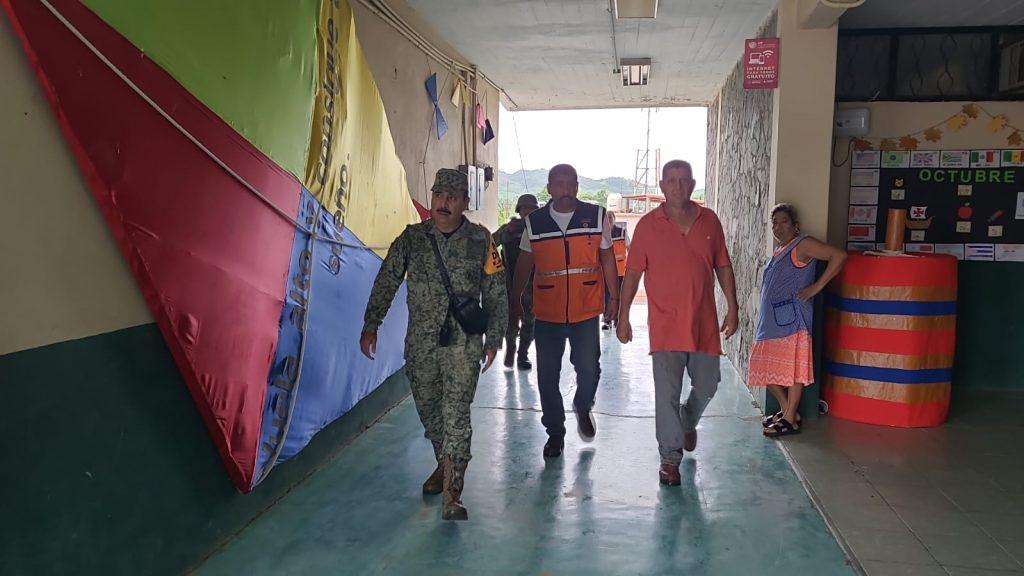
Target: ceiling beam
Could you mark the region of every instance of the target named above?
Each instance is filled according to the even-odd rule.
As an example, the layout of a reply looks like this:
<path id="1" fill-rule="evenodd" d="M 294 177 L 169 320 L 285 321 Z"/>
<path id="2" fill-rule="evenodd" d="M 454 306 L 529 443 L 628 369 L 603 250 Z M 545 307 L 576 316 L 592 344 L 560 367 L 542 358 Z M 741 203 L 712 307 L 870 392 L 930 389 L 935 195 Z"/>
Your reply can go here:
<path id="1" fill-rule="evenodd" d="M 798 16 L 800 27 L 806 29 L 821 29 L 828 28 L 836 24 L 839 18 L 846 10 L 862 5 L 866 0 L 799 0 Z"/>

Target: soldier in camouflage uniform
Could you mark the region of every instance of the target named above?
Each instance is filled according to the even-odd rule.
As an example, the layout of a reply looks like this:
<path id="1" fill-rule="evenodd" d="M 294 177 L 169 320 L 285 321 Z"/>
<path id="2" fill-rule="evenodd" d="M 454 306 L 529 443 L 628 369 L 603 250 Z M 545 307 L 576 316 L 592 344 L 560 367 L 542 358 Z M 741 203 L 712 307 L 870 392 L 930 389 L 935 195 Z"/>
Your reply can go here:
<path id="1" fill-rule="evenodd" d="M 470 456 L 471 429 L 470 412 L 483 359 L 485 371 L 493 361 L 506 328 L 508 309 L 504 267 L 487 229 L 465 219 L 463 213 L 469 203 L 467 174 L 451 169 L 440 169 L 432 186 L 431 219 L 407 227 L 392 244 L 376 278 L 365 314 L 361 345 L 362 353 L 372 359 L 376 349 L 377 332 L 402 281 L 407 278 L 409 321 L 405 344 L 406 374 L 410 381 L 413 398 L 427 437 L 433 446 L 438 466 L 422 486 L 425 494 L 444 493 L 443 514 L 444 519 L 466 519 L 468 515 L 461 501 L 465 472 Z M 435 238 L 449 275 L 453 291 L 460 294 L 480 295 L 489 319 L 485 343 L 482 335 L 466 335 L 450 312 L 448 298 L 430 237 Z"/>
<path id="2" fill-rule="evenodd" d="M 529 370 L 533 367 L 528 358 L 528 350 L 532 342 L 535 318 L 532 311 L 533 290 L 525 290 L 521 298 L 523 312 L 522 319 L 510 317 L 505 337 L 506 345 L 504 365 L 510 369 L 515 361 L 519 370 Z M 518 198 L 515 210 L 520 217 L 511 219 L 494 233 L 493 239 L 501 248 L 504 265 L 506 269 L 507 289 L 511 295 L 512 273 L 515 269 L 520 250 L 520 245 L 525 226 L 525 218 L 538 207 L 538 200 L 533 194 L 523 194 Z M 518 352 L 518 359 L 516 360 L 517 347 L 516 342 L 517 334 L 519 339 Z"/>

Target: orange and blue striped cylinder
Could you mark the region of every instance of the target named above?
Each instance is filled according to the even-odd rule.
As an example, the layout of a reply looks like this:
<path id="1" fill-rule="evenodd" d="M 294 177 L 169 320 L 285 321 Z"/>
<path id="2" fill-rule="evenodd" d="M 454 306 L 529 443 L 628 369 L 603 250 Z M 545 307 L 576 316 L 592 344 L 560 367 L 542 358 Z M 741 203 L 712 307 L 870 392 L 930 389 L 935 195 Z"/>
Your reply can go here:
<path id="1" fill-rule="evenodd" d="M 877 256 L 851 253 L 840 275 L 834 280 L 826 297 L 825 350 L 823 393 L 830 415 L 859 422 L 900 427 L 926 427 L 942 424 L 948 415 L 954 355 L 957 293 L 957 259 L 948 255 Z"/>

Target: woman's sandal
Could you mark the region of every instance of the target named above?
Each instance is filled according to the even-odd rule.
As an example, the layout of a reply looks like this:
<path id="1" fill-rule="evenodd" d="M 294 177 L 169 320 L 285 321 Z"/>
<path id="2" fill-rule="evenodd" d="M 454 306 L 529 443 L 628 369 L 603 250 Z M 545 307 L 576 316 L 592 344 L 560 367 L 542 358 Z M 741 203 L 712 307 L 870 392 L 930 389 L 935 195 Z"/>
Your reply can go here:
<path id="1" fill-rule="evenodd" d="M 774 423 L 765 429 L 763 433 L 765 437 L 773 438 L 800 433 L 801 429 L 793 426 L 794 425 L 784 418 L 780 418 Z"/>
<path id="2" fill-rule="evenodd" d="M 762 424 L 763 428 L 768 428 L 778 421 L 783 418 L 784 412 L 780 411 L 767 417 L 762 420 Z M 801 416 L 797 414 L 796 418 L 795 423 L 800 424 L 802 420 Z"/>

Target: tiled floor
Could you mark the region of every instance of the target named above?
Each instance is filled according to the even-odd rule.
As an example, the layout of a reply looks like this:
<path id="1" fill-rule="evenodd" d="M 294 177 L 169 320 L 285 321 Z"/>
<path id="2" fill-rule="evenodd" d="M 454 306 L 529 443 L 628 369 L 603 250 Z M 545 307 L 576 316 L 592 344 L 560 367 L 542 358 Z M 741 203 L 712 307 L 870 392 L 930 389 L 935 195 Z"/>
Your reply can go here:
<path id="1" fill-rule="evenodd" d="M 855 573 L 777 445 L 761 436 L 760 417 L 750 396 L 726 362 L 722 386 L 701 423 L 699 449 L 684 460 L 682 487 L 664 487 L 658 483 L 652 384 L 645 331 L 635 324 L 637 341 L 624 348 L 607 332 L 602 339 L 604 372 L 597 399 L 598 439 L 584 445 L 573 432 L 575 419 L 569 414 L 566 451 L 561 459 L 545 462 L 540 455 L 544 439 L 534 373 L 503 371 L 500 366 L 482 376 L 473 410 L 474 458 L 469 468 L 464 499 L 471 513 L 469 522 L 453 523 L 440 520 L 440 497 L 422 497 L 419 485 L 433 467 L 431 454 L 410 399 L 403 402 L 317 473 L 292 491 L 198 570 L 202 574 L 469 574 L 622 575 L 631 574 L 756 575 L 773 573 L 824 576 Z M 569 399 L 575 390 L 569 370 L 563 372 L 563 393 Z"/>
<path id="2" fill-rule="evenodd" d="M 981 391 L 955 394 L 948 424 L 930 429 L 901 429 L 866 425 L 825 417 L 810 423 L 803 434 L 785 439 L 784 444 L 843 539 L 869 575 L 995 575 L 1024 574 L 1024 444 L 1024 393 Z"/>

